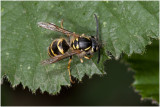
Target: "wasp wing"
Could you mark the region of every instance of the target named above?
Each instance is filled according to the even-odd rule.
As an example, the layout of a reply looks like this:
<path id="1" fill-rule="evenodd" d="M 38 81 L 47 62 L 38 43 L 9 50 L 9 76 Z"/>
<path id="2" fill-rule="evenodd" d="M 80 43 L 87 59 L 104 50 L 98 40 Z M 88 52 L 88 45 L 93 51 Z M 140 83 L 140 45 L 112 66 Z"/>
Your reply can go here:
<path id="1" fill-rule="evenodd" d="M 82 51 L 78 50 L 74 50 L 70 52 L 66 52 L 65 54 L 55 56 L 41 62 L 42 66 L 43 65 L 51 64 L 66 58 L 71 56 L 75 54 L 78 54 Z"/>
<path id="2" fill-rule="evenodd" d="M 68 36 L 72 36 L 70 35 L 77 37 L 79 37 L 79 35 L 69 31 L 58 26 L 52 23 L 40 22 L 38 22 L 38 26 L 43 28 L 51 30 L 60 32 Z"/>

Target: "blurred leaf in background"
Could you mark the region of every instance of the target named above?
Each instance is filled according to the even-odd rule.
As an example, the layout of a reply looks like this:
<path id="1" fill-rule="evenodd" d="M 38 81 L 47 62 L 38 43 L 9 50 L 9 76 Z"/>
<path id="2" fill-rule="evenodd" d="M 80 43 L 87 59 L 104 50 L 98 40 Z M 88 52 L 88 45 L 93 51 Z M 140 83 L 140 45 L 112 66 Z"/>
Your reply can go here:
<path id="1" fill-rule="evenodd" d="M 97 58 L 97 54 L 90 60 L 85 60 L 84 63 L 80 63 L 79 59 L 75 56 L 72 65 L 72 75 L 80 81 L 86 73 L 90 77 L 94 74 L 104 74 L 104 70 L 103 63 L 106 59 L 106 51 L 110 51 L 118 59 L 120 55 L 123 52 L 130 56 L 133 53 L 144 53 L 146 45 L 151 44 L 151 38 L 157 39 L 159 30 L 158 27 L 158 21 L 159 17 L 158 14 L 159 10 L 158 1 L 156 2 L 149 1 L 145 2 L 115 2 L 111 1 L 89 2 L 90 1 L 81 2 L 77 1 L 73 2 L 63 2 L 65 1 L 57 2 L 48 1 L 46 2 L 25 2 L 17 2 L 3 1 L 1 10 L 2 18 L 2 59 L 2 78 L 6 76 L 11 83 L 13 87 L 14 87 L 20 83 L 22 83 L 23 87 L 27 87 L 26 86 L 34 92 L 39 88 L 42 92 L 46 91 L 51 94 L 55 94 L 60 91 L 62 85 L 70 85 L 67 69 L 68 60 L 66 59 L 54 64 L 47 66 L 42 66 L 38 63 L 48 58 L 47 53 L 47 48 L 53 39 L 61 37 L 66 37 L 59 33 L 47 30 L 40 28 L 38 28 L 37 23 L 42 21 L 55 23 L 56 25 L 60 25 L 61 19 L 64 19 L 64 27 L 69 30 L 80 34 L 84 33 L 88 35 L 95 35 L 96 23 L 93 14 L 97 14 L 100 22 L 100 31 L 101 39 L 103 44 L 103 48 L 101 56 L 101 61 L 99 65 L 96 64 Z"/>
<path id="2" fill-rule="evenodd" d="M 153 102 L 159 102 L 159 41 L 157 40 L 158 41 L 154 41 L 152 45 L 147 47 L 146 52 L 145 54 L 141 55 L 134 54 L 130 57 L 125 59 L 130 63 L 131 70 L 132 68 L 135 72 L 135 77 L 134 75 L 135 80 L 133 84 L 133 87 L 134 85 L 136 91 L 139 92 L 143 99 L 147 98 L 149 99 L 153 99 Z"/>
<path id="3" fill-rule="evenodd" d="M 133 76 L 135 73 L 130 70 L 128 72 L 128 65 L 126 65 L 120 61 L 112 60 L 110 60 L 105 62 L 105 71 L 107 71 L 107 75 L 102 75 L 104 76 L 95 75 L 91 77 L 93 78 L 88 78 L 88 76 L 84 76 L 83 80 L 82 82 L 73 84 L 71 88 L 65 87 L 63 86 L 59 94 L 57 95 L 51 95 L 47 93 L 49 92 L 40 93 L 42 92 L 38 89 L 35 94 L 31 93 L 31 90 L 26 87 L 24 90 L 22 84 L 18 85 L 17 87 L 13 89 L 10 83 L 6 80 L 5 80 L 3 85 L 2 83 L 2 93 L 3 95 L 1 99 L 2 99 L 2 105 L 7 106 L 67 106 L 107 106 L 154 106 L 158 104 L 154 104 L 149 100 L 141 100 L 141 96 L 138 94 L 134 92 L 134 88 L 130 85 L 132 84 L 134 80 Z"/>

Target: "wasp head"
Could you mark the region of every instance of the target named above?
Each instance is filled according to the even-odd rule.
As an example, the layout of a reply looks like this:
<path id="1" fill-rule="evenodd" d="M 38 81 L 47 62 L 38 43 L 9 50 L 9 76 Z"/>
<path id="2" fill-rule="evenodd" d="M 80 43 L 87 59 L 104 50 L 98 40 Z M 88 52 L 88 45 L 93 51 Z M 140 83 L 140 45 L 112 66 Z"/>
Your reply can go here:
<path id="1" fill-rule="evenodd" d="M 91 36 L 92 46 L 92 52 L 96 52 L 99 48 L 99 44 L 96 38 L 97 37 Z"/>

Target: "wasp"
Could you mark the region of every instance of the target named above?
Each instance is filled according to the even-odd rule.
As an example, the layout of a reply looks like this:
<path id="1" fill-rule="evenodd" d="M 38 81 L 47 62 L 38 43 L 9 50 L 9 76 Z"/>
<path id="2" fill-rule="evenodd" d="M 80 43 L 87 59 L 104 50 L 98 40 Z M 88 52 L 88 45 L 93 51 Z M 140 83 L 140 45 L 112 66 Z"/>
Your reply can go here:
<path id="1" fill-rule="evenodd" d="M 77 34 L 74 32 L 69 31 L 63 28 L 63 19 L 61 22 L 61 27 L 58 26 L 52 23 L 40 22 L 38 22 L 38 26 L 40 27 L 54 31 L 60 32 L 68 36 L 69 38 L 69 40 L 67 40 L 63 38 L 56 39 L 52 41 L 52 42 L 48 48 L 48 54 L 50 57 L 50 58 L 43 61 L 42 62 L 43 65 L 55 63 L 56 62 L 69 57 L 68 68 L 67 66 L 68 70 L 71 84 L 72 83 L 74 83 L 71 78 L 71 76 L 70 65 L 72 60 L 72 56 L 76 54 L 80 59 L 81 63 L 83 63 L 83 58 L 89 59 L 94 55 L 92 54 L 98 51 L 98 58 L 97 63 L 99 63 L 100 59 L 100 50 L 101 46 L 99 40 L 99 25 L 98 20 L 96 14 L 94 14 L 96 21 L 96 36 L 87 36 L 84 34 Z"/>

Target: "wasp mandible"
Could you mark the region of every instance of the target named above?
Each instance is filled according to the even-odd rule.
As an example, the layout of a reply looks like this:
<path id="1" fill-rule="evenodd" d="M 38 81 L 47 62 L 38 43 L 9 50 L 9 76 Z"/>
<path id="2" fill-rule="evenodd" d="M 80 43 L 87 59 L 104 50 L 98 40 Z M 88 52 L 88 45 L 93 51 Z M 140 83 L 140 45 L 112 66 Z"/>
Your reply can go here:
<path id="1" fill-rule="evenodd" d="M 101 46 L 99 40 L 99 25 L 98 20 L 96 14 L 94 14 L 96 21 L 96 36 L 87 36 L 84 34 L 81 35 L 77 34 L 74 32 L 69 31 L 63 28 L 63 19 L 61 22 L 61 27 L 58 26 L 52 23 L 40 22 L 38 24 L 39 28 L 40 27 L 54 31 L 60 32 L 68 36 L 69 37 L 69 43 L 66 39 L 62 38 L 57 39 L 53 40 L 49 47 L 48 48 L 48 54 L 50 57 L 49 59 L 42 61 L 42 63 L 43 65 L 50 64 L 54 63 L 65 58 L 70 57 L 68 64 L 68 70 L 70 78 L 71 83 L 74 83 L 71 78 L 70 63 L 71 65 L 72 56 L 76 54 L 80 59 L 81 63 L 83 63 L 83 58 L 90 59 L 93 55 L 94 52 L 98 51 L 98 58 L 97 63 L 99 63 L 100 59 L 100 50 Z"/>

